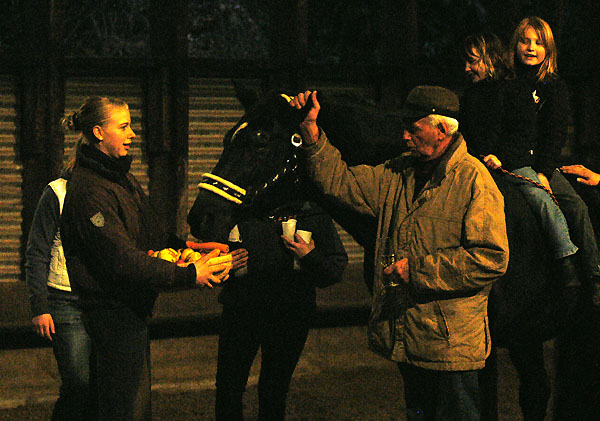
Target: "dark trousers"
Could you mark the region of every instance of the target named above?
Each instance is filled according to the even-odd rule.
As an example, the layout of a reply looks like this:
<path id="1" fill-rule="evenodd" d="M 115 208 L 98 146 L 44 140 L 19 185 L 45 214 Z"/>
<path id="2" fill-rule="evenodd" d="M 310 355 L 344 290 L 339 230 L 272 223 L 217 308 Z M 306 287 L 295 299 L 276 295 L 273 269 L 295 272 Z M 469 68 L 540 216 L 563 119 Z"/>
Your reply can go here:
<path id="1" fill-rule="evenodd" d="M 556 393 L 554 401 L 554 408 L 555 420 L 559 421 L 568 420 L 592 420 L 597 419 L 600 412 L 600 311 L 596 308 L 586 305 L 566 331 L 560 335 L 555 343 L 558 353 L 556 372 Z"/>
<path id="2" fill-rule="evenodd" d="M 548 403 L 550 396 L 550 384 L 548 375 L 544 363 L 543 342 L 538 340 L 531 340 L 533 341 L 512 344 L 509 348 L 509 355 L 519 377 L 519 402 L 524 421 L 542 421 L 545 419 Z"/>
<path id="3" fill-rule="evenodd" d="M 550 180 L 550 185 L 568 224 L 570 235 L 572 240 L 579 249 L 577 256 L 580 263 L 584 271 L 582 275 L 587 278 L 593 275 L 600 276 L 600 254 L 589 212 L 586 204 L 570 183 L 559 170 L 555 170 Z"/>
<path id="4" fill-rule="evenodd" d="M 426 420 L 431 421 L 480 421 L 481 415 L 478 376 L 478 370 L 462 371 L 445 371 L 429 370 L 402 363 L 398 365 L 403 378 L 408 421 Z"/>
<path id="5" fill-rule="evenodd" d="M 261 349 L 261 367 L 258 385 L 259 407 L 259 420 L 277 421 L 285 418 L 286 397 L 291 379 L 307 339 L 311 317 L 314 312 L 314 308 L 273 307 L 233 308 L 229 306 L 224 306 L 221 318 L 216 381 L 216 420 L 234 421 L 243 419 L 242 397 L 245 390 L 251 366 L 259 348 Z"/>
<path id="6" fill-rule="evenodd" d="M 96 410 L 89 385 L 90 377 L 90 358 L 92 349 L 91 340 L 84 328 L 81 311 L 74 300 L 55 298 L 49 298 L 49 309 L 55 325 L 56 332 L 53 336 L 52 346 L 61 380 L 59 395 L 52 414 L 52 421 L 72 421 L 93 419 Z"/>
<path id="7" fill-rule="evenodd" d="M 598 331 L 600 324 L 600 311 L 596 308 L 592 308 L 591 304 L 594 285 L 600 276 L 600 255 L 590 213 L 597 218 L 599 214 L 598 188 L 585 190 L 578 186 L 592 208 L 588 208 L 586 203 L 561 172 L 555 171 L 550 181 L 551 186 L 567 219 L 572 239 L 579 248 L 580 263 L 584 270 L 583 285 L 583 296 L 577 312 L 564 332 L 560 334 L 556 342 L 558 353 L 558 361 L 556 377 L 555 418 L 561 420 L 579 419 L 584 420 L 595 418 L 600 406 L 600 341 Z M 596 279 L 589 278 L 594 275 Z"/>
<path id="8" fill-rule="evenodd" d="M 98 397 L 98 421 L 134 421 L 151 420 L 150 353 L 148 330 L 147 323 L 128 308 L 118 309 L 97 309 L 84 311 L 84 321 L 86 329 L 92 340 L 96 355 L 96 386 Z"/>

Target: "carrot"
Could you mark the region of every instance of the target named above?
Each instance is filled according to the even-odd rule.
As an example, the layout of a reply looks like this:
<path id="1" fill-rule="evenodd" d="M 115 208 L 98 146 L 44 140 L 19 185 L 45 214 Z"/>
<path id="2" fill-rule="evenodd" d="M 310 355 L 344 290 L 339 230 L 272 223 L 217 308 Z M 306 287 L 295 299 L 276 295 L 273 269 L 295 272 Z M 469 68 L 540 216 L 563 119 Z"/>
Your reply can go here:
<path id="1" fill-rule="evenodd" d="M 207 263 L 212 266 L 217 265 L 227 264 L 231 264 L 232 262 L 232 255 L 228 254 L 224 254 L 226 255 L 221 255 L 217 257 L 213 257 L 209 259 Z"/>
<path id="2" fill-rule="evenodd" d="M 222 252 L 219 249 L 215 248 L 216 249 L 212 249 L 210 252 L 203 256 L 203 257 L 208 256 L 208 257 L 207 261 L 215 257 L 220 256 L 218 255 Z"/>
<path id="3" fill-rule="evenodd" d="M 196 250 L 200 250 L 208 252 L 218 248 L 222 253 L 229 253 L 229 245 L 217 242 L 193 242 L 189 241 L 185 244 L 190 248 Z"/>

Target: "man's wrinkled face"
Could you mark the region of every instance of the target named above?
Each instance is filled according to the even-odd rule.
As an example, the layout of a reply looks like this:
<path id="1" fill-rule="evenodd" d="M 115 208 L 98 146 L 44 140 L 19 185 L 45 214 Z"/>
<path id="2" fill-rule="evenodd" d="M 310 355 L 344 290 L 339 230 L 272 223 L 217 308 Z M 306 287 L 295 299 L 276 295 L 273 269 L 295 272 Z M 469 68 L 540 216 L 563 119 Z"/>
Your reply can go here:
<path id="1" fill-rule="evenodd" d="M 403 139 L 407 142 L 407 146 L 414 156 L 421 160 L 426 161 L 432 160 L 437 158 L 443 154 L 447 145 L 442 142 L 447 137 L 439 127 L 431 124 L 428 117 L 425 117 L 412 123 L 408 122 L 404 124 L 406 128 L 403 133 Z"/>

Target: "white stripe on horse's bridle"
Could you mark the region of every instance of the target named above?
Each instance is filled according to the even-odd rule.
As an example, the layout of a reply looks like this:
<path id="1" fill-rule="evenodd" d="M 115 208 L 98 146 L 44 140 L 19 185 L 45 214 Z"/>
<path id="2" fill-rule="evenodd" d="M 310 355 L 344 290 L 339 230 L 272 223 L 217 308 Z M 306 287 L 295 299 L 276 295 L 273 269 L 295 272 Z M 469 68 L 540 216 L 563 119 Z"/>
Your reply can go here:
<path id="1" fill-rule="evenodd" d="M 246 190 L 229 181 L 222 178 L 211 173 L 203 173 L 201 176 L 201 181 L 198 185 L 198 188 L 206 190 L 216 194 L 234 203 L 241 205 L 246 194 Z"/>

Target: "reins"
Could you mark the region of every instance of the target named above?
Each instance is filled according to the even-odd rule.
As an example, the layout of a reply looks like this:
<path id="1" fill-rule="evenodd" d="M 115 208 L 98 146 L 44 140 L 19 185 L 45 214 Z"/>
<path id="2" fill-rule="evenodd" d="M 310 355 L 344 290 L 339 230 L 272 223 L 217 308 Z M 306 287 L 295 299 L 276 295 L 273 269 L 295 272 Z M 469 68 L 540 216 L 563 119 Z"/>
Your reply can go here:
<path id="1" fill-rule="evenodd" d="M 559 206 L 559 204 L 556 198 L 553 194 L 547 187 L 540 183 L 527 177 L 517 174 L 511 172 L 506 170 L 501 167 L 500 167 L 496 170 L 498 170 L 504 174 L 515 178 L 520 179 L 532 184 L 541 189 L 542 189 L 548 193 L 556 205 Z"/>

